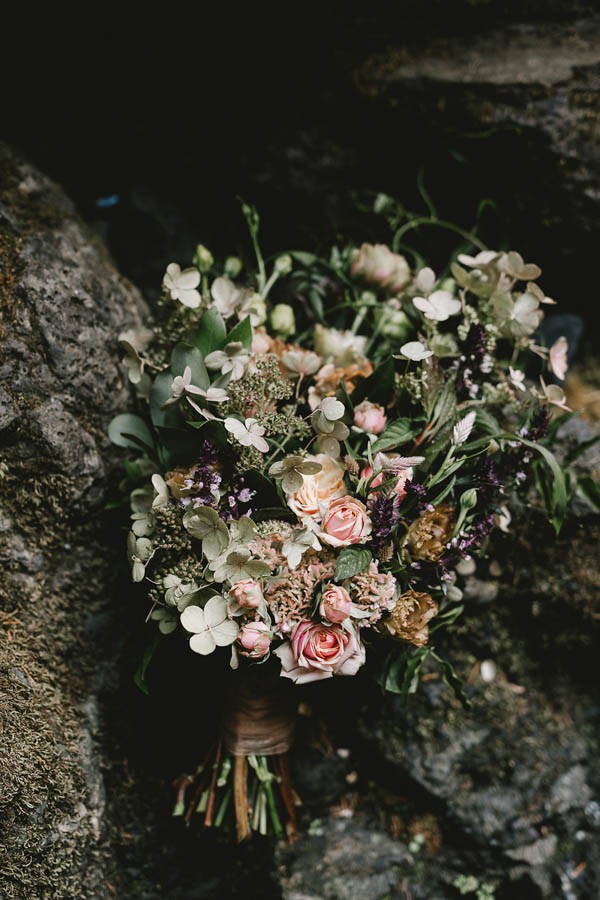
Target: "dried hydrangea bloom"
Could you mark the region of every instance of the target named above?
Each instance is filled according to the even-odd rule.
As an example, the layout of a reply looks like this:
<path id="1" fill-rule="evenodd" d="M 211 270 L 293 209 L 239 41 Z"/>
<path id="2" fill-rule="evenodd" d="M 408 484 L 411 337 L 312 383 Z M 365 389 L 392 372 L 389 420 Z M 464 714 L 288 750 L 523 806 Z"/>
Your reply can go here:
<path id="1" fill-rule="evenodd" d="M 408 641 L 418 647 L 426 646 L 429 636 L 428 622 L 438 614 L 438 604 L 429 594 L 416 592 L 412 590 L 408 590 L 400 596 L 395 607 L 385 620 L 384 625 L 390 635 L 396 638 Z"/>
<path id="2" fill-rule="evenodd" d="M 406 539 L 406 545 L 413 559 L 436 561 L 442 556 L 452 536 L 455 522 L 455 510 L 450 504 L 442 504 L 437 508 L 423 512 L 420 517 L 413 522 L 409 528 Z"/>

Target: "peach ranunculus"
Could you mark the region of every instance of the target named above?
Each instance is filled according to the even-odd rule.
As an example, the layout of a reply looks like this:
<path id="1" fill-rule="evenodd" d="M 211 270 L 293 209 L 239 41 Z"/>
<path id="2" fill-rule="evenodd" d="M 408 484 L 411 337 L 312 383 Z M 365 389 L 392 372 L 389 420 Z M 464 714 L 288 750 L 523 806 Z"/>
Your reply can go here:
<path id="1" fill-rule="evenodd" d="M 319 537 L 324 541 L 334 547 L 340 547 L 358 543 L 364 540 L 370 535 L 372 526 L 365 505 L 360 501 L 350 496 L 344 496 L 332 502 L 323 518 L 322 527 Z"/>
<path id="2" fill-rule="evenodd" d="M 354 249 L 350 269 L 351 275 L 360 275 L 371 284 L 384 288 L 391 294 L 396 293 L 406 286 L 410 280 L 411 276 L 409 265 L 404 257 L 391 251 L 389 247 L 383 244 L 375 244 L 363 243 L 359 249 Z"/>
<path id="3" fill-rule="evenodd" d="M 346 489 L 343 479 L 344 470 L 336 461 L 326 454 L 318 454 L 313 456 L 307 456 L 306 461 L 317 462 L 321 464 L 321 470 L 315 474 L 303 476 L 303 485 L 298 491 L 288 494 L 287 499 L 288 506 L 300 519 L 308 517 L 320 522 L 332 501 L 345 495 Z"/>
<path id="4" fill-rule="evenodd" d="M 233 585 L 229 592 L 229 596 L 240 606 L 246 609 L 257 609 L 264 600 L 263 592 L 259 583 L 251 579 L 245 579 L 237 582 Z"/>
<path id="5" fill-rule="evenodd" d="M 329 622 L 339 624 L 349 617 L 352 604 L 351 599 L 346 589 L 341 586 L 333 584 L 329 584 L 324 587 L 319 608 L 319 612 L 322 617 Z"/>
<path id="6" fill-rule="evenodd" d="M 301 684 L 332 677 L 336 675 L 354 675 L 365 662 L 365 650 L 353 626 L 330 625 L 318 624 L 306 619 L 299 622 L 290 641 L 286 641 L 273 652 L 280 658 L 282 666 L 281 675 Z"/>
<path id="7" fill-rule="evenodd" d="M 387 417 L 384 409 L 381 405 L 365 400 L 355 407 L 354 412 L 354 424 L 363 431 L 372 434 L 380 434 L 384 429 L 387 422 Z"/>

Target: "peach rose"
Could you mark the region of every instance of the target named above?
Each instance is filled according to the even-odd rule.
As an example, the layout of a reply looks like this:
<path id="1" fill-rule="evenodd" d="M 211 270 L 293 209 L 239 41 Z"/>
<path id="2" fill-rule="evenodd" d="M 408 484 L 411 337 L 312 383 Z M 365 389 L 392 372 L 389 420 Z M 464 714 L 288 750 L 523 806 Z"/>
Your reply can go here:
<path id="1" fill-rule="evenodd" d="M 320 615 L 329 622 L 338 624 L 344 621 L 350 615 L 351 605 L 351 599 L 348 593 L 343 587 L 333 584 L 329 584 L 324 588 L 321 599 L 319 610 Z"/>
<path id="2" fill-rule="evenodd" d="M 340 547 L 361 542 L 370 535 L 372 526 L 366 508 L 362 502 L 350 496 L 344 496 L 332 502 L 323 519 L 322 526 L 323 530 L 318 536 L 333 547 Z"/>
<path id="3" fill-rule="evenodd" d="M 354 414 L 354 424 L 362 430 L 371 434 L 380 434 L 384 429 L 387 422 L 387 417 L 383 407 L 366 400 L 355 407 Z"/>
<path id="4" fill-rule="evenodd" d="M 298 491 L 288 494 L 287 499 L 288 506 L 300 518 L 309 517 L 319 522 L 332 501 L 345 495 L 346 489 L 343 480 L 344 471 L 338 463 L 326 454 L 318 454 L 314 456 L 307 456 L 305 460 L 320 463 L 322 467 L 316 474 L 303 476 L 303 485 Z"/>
<path id="5" fill-rule="evenodd" d="M 251 579 L 244 579 L 235 583 L 229 592 L 229 596 L 241 606 L 247 609 L 255 609 L 259 607 L 264 599 L 261 587 L 259 583 Z"/>
<path id="6" fill-rule="evenodd" d="M 353 627 L 342 628 L 340 624 L 326 625 L 313 623 L 309 620 L 301 620 L 297 626 L 290 641 L 286 641 L 273 653 L 280 658 L 282 666 L 281 675 L 290 679 L 296 683 L 305 683 L 332 677 L 336 675 L 354 675 L 365 662 L 365 649 Z"/>
<path id="7" fill-rule="evenodd" d="M 259 658 L 264 656 L 269 652 L 271 641 L 270 627 L 263 622 L 258 621 L 244 624 L 239 632 L 238 641 L 246 652 L 244 655 L 254 658 Z"/>

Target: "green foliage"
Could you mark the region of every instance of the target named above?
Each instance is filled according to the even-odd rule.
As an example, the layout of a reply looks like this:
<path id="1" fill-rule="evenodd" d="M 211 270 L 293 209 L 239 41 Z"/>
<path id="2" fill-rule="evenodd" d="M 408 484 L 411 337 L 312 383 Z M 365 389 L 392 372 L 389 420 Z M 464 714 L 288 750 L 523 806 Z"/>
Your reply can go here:
<path id="1" fill-rule="evenodd" d="M 366 570 L 372 559 L 372 555 L 371 551 L 365 548 L 351 547 L 343 549 L 337 559 L 335 574 L 335 580 L 338 582 L 352 577 Z"/>

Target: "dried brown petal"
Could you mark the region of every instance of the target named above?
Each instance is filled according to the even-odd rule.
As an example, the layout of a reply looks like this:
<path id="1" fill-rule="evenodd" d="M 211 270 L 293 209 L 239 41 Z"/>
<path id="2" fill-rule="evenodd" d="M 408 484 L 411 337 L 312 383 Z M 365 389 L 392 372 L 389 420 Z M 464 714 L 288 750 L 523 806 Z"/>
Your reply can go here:
<path id="1" fill-rule="evenodd" d="M 410 526 L 407 534 L 406 545 L 413 559 L 425 559 L 436 562 L 443 554 L 452 536 L 456 519 L 454 508 L 448 504 L 443 504 L 433 510 L 427 510 L 416 520 Z"/>

